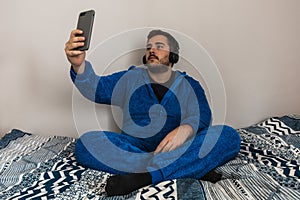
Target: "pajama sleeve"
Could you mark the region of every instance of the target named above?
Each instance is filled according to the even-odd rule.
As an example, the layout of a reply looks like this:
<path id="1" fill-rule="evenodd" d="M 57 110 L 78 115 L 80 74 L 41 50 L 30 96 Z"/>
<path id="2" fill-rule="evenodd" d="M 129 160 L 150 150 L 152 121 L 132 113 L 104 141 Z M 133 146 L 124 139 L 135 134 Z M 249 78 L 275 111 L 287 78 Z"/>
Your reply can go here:
<path id="1" fill-rule="evenodd" d="M 105 76 L 100 76 L 96 75 L 93 69 L 91 64 L 87 61 L 85 61 L 86 66 L 85 69 L 84 73 L 80 74 L 79 75 L 74 72 L 72 68 L 71 67 L 70 75 L 73 82 L 76 87 L 84 97 L 96 103 L 108 104 L 112 104 L 120 106 L 120 105 L 123 101 L 123 94 L 118 94 L 118 98 L 112 101 L 112 96 L 115 87 L 122 75 L 126 73 L 126 71 L 118 72 L 111 75 Z M 120 89 L 117 91 L 125 91 Z"/>
<path id="2" fill-rule="evenodd" d="M 194 91 L 189 93 L 191 94 L 188 97 L 188 102 L 186 106 L 186 111 L 184 116 L 181 122 L 181 124 L 189 124 L 193 129 L 195 134 L 206 128 L 211 125 L 212 117 L 211 111 L 206 97 L 204 89 L 201 86 L 198 81 L 195 81 L 195 80 L 191 78 L 187 78 L 187 79 Z M 196 108 L 198 107 L 199 109 Z"/>

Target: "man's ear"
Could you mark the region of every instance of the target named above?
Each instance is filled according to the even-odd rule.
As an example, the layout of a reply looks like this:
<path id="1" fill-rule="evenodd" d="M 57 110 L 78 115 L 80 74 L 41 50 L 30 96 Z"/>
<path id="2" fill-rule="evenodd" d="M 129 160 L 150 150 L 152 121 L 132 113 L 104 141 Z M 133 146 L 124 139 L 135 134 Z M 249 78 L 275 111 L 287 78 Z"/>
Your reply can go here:
<path id="1" fill-rule="evenodd" d="M 144 55 L 142 59 L 143 64 L 146 64 L 147 62 L 146 55 Z"/>
<path id="2" fill-rule="evenodd" d="M 173 52 L 170 52 L 169 55 L 169 62 L 171 62 L 173 64 L 177 63 L 179 59 L 179 55 Z"/>

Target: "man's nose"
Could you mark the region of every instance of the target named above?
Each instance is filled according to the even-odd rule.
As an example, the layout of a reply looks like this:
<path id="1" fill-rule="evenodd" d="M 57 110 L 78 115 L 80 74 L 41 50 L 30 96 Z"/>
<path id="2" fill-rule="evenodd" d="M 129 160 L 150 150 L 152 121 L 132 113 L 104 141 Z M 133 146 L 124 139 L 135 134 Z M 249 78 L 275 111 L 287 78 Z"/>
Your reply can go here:
<path id="1" fill-rule="evenodd" d="M 150 55 L 151 54 L 156 53 L 154 52 L 158 49 L 155 47 L 151 47 L 149 50 Z"/>

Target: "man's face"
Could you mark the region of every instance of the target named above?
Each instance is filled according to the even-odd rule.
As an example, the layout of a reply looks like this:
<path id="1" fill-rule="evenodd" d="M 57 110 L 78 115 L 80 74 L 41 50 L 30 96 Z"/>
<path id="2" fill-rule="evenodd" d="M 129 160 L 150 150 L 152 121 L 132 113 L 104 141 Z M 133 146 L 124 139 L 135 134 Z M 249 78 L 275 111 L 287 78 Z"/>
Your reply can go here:
<path id="1" fill-rule="evenodd" d="M 158 72 L 162 72 L 170 66 L 171 66 L 171 62 L 170 64 L 169 59 L 170 48 L 168 44 L 168 40 L 165 36 L 161 35 L 156 35 L 148 40 L 146 48 L 146 62 L 149 70 L 158 70 Z"/>

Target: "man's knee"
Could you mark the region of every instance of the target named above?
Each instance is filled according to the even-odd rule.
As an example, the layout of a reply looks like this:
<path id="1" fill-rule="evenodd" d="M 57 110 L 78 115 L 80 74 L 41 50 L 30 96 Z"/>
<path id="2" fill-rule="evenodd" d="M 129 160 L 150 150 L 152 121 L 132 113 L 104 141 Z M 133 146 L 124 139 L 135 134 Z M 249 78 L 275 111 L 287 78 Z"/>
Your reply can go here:
<path id="1" fill-rule="evenodd" d="M 237 153 L 240 149 L 241 139 L 239 133 L 233 128 L 229 126 L 225 125 L 223 127 L 222 136 L 223 140 L 226 140 L 228 144 L 229 145 L 233 147 L 233 148 L 237 150 Z"/>
<path id="2" fill-rule="evenodd" d="M 95 139 L 99 140 L 101 137 L 101 132 L 93 131 L 91 132 L 89 132 L 85 133 L 77 139 L 75 146 L 75 150 L 74 152 L 76 159 L 78 163 L 82 164 L 86 163 L 89 158 L 91 157 L 90 152 L 88 149 L 90 148 L 89 145 L 90 142 L 95 140 Z"/>
<path id="3" fill-rule="evenodd" d="M 225 125 L 217 125 L 219 126 L 215 126 L 215 129 L 220 132 L 220 134 L 218 140 L 218 148 L 221 148 L 224 155 L 229 158 L 232 158 L 236 156 L 240 150 L 241 139 L 239 133 L 233 128 L 229 126 Z"/>
<path id="4" fill-rule="evenodd" d="M 212 126 L 207 129 L 205 134 L 204 145 L 206 144 L 206 146 L 211 146 L 211 150 L 213 148 L 222 149 L 223 152 L 227 151 L 232 153 L 230 154 L 236 154 L 238 153 L 240 149 L 240 145 L 241 141 L 240 136 L 237 131 L 233 128 L 229 126 L 225 125 L 214 125 L 216 126 Z"/>

